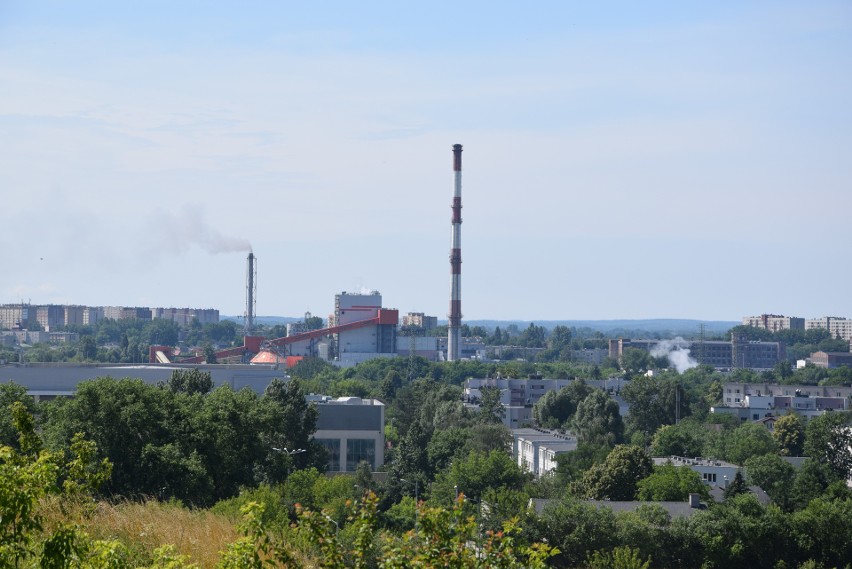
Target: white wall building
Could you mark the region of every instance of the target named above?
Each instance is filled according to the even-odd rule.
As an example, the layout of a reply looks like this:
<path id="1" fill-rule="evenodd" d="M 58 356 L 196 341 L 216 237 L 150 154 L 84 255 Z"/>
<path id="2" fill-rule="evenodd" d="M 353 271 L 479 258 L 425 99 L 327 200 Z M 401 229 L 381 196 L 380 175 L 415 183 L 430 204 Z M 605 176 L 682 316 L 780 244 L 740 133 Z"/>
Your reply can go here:
<path id="1" fill-rule="evenodd" d="M 736 473 L 742 470 L 740 466 L 723 461 L 698 457 L 696 458 L 688 458 L 676 456 L 668 457 L 653 457 L 654 466 L 660 466 L 670 462 L 673 465 L 679 467 L 687 467 L 698 473 L 706 484 L 712 487 L 719 487 L 724 488 L 729 483 L 733 481 Z"/>
<path id="2" fill-rule="evenodd" d="M 470 378 L 465 381 L 463 388 L 463 401 L 470 406 L 477 407 L 482 398 L 482 389 L 495 388 L 500 390 L 500 401 L 504 407 L 503 423 L 511 429 L 517 429 L 527 425 L 531 425 L 533 420 L 532 409 L 536 402 L 549 391 L 559 390 L 578 380 L 566 379 L 547 379 L 539 377 L 523 379 L 483 378 Z M 619 394 L 622 386 L 627 383 L 617 378 L 610 380 L 585 380 L 586 384 L 592 387 L 603 389 L 618 402 L 621 416 L 627 415 L 628 407 Z"/>
<path id="3" fill-rule="evenodd" d="M 329 453 L 328 472 L 354 472 L 360 462 L 365 461 L 370 464 L 372 472 L 384 463 L 384 406 L 379 400 L 354 397 L 343 397 L 335 399 L 328 396 L 312 395 L 307 398 L 318 406 L 319 415 L 314 440 L 326 447 Z"/>
<path id="4" fill-rule="evenodd" d="M 549 473 L 557 466 L 556 456 L 573 451 L 577 449 L 577 441 L 575 437 L 538 429 L 529 428 L 513 429 L 513 456 L 519 467 L 539 477 Z"/>
<path id="5" fill-rule="evenodd" d="M 844 317 L 831 317 L 828 316 L 820 318 L 808 319 L 805 322 L 805 330 L 816 329 L 827 329 L 833 338 L 840 338 L 848 341 L 852 341 L 852 321 Z"/>

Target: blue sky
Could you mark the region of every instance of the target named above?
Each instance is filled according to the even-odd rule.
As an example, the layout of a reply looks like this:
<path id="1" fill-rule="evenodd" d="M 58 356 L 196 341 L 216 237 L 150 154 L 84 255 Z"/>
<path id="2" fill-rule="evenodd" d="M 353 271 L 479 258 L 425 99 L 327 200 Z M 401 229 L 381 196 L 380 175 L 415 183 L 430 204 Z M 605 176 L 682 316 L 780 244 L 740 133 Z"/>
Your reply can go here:
<path id="1" fill-rule="evenodd" d="M 801 316 L 852 315 L 848 295 L 852 157 L 852 4 L 842 2 L 587 3 L 428 2 L 414 8 L 398 2 L 0 2 L 0 261 L 0 302 L 214 307 L 229 315 L 244 311 L 246 248 L 258 255 L 258 312 L 265 315 L 328 314 L 337 291 L 380 289 L 387 306 L 445 316 L 448 306 L 452 143 L 464 144 L 462 309 L 466 318 L 522 319 L 695 318 L 728 320 L 766 311 Z"/>

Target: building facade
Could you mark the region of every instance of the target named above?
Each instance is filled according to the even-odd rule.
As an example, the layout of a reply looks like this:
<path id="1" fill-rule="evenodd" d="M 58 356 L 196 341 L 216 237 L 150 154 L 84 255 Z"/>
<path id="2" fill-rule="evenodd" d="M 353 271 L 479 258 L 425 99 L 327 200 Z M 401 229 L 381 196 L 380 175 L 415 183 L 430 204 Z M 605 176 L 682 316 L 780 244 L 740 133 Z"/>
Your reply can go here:
<path id="1" fill-rule="evenodd" d="M 848 352 L 825 352 L 822 351 L 811 354 L 810 359 L 811 363 L 818 367 L 831 369 L 839 367 L 852 367 L 852 353 Z"/>
<path id="2" fill-rule="evenodd" d="M 839 338 L 852 342 L 852 321 L 846 318 L 825 316 L 821 318 L 809 319 L 805 322 L 805 330 L 816 329 L 826 329 L 831 334 L 832 338 Z"/>
<path id="3" fill-rule="evenodd" d="M 724 488 L 731 482 L 733 482 L 736 473 L 742 470 L 740 466 L 723 461 L 698 457 L 696 458 L 688 458 L 677 456 L 672 456 L 668 457 L 653 457 L 654 466 L 659 466 L 667 464 L 671 464 L 677 467 L 684 467 L 689 468 L 697 473 L 701 476 L 703 482 L 709 486 Z"/>
<path id="4" fill-rule="evenodd" d="M 421 312 L 410 312 L 402 317 L 402 325 L 406 327 L 421 328 L 419 329 L 427 330 L 437 328 L 438 324 L 438 320 L 436 316 L 428 316 Z"/>
<path id="5" fill-rule="evenodd" d="M 328 472 L 354 472 L 360 462 L 368 462 L 372 471 L 376 471 L 384 462 L 384 406 L 379 400 L 354 397 L 343 397 L 335 399 L 328 396 L 312 395 L 307 398 L 316 405 L 319 412 L 314 440 L 324 446 L 329 453 Z"/>
<path id="6" fill-rule="evenodd" d="M 695 340 L 689 341 L 684 348 L 689 350 L 689 356 L 694 359 L 697 363 L 709 365 L 722 370 L 738 368 L 759 369 L 772 369 L 777 362 L 786 358 L 786 348 L 783 342 L 771 342 L 749 341 L 744 338 L 732 336 L 731 341 L 705 341 Z M 661 344 L 664 340 L 632 340 L 628 338 L 609 339 L 609 356 L 620 361 L 626 349 L 639 349 L 650 353 Z"/>
<path id="7" fill-rule="evenodd" d="M 763 314 L 759 316 L 742 317 L 742 325 L 768 330 L 774 332 L 782 330 L 805 330 L 805 320 L 804 318 L 770 314 Z"/>
<path id="8" fill-rule="evenodd" d="M 539 376 L 525 379 L 485 378 L 468 378 L 463 385 L 463 401 L 468 406 L 478 408 L 483 389 L 498 389 L 500 393 L 500 401 L 504 409 L 503 423 L 512 430 L 533 424 L 533 407 L 538 400 L 548 392 L 559 390 L 578 380 L 566 379 L 547 379 Z M 622 386 L 630 383 L 619 379 L 609 380 L 584 380 L 587 385 L 602 389 L 618 402 L 621 415 L 626 415 L 628 411 L 627 405 L 619 394 Z"/>
<path id="9" fill-rule="evenodd" d="M 786 385 L 764 383 L 758 384 L 734 383 L 724 383 L 723 388 L 722 405 L 711 408 L 711 412 L 735 415 L 742 421 L 758 421 L 768 417 L 775 417 L 794 411 L 805 420 L 832 411 L 849 411 L 852 400 L 852 387 L 837 386 Z"/>
<path id="10" fill-rule="evenodd" d="M 182 327 L 188 327 L 195 319 L 201 324 L 214 324 L 219 322 L 219 311 L 215 309 L 172 308 L 151 308 L 151 317 L 154 319 L 162 319 L 172 321 Z"/>
<path id="11" fill-rule="evenodd" d="M 0 329 L 12 330 L 21 328 L 25 329 L 34 327 L 33 325 L 36 321 L 36 308 L 28 304 L 20 304 L 10 304 L 0 305 Z"/>

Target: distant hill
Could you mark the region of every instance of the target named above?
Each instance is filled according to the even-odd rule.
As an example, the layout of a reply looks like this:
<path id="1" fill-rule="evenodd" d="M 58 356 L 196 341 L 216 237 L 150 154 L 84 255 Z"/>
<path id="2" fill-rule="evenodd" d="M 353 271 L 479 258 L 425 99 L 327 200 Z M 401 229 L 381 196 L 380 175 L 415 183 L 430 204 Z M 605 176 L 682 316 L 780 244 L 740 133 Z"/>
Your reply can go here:
<path id="1" fill-rule="evenodd" d="M 563 326 L 579 328 L 588 328 L 612 336 L 621 336 L 628 337 L 649 334 L 658 334 L 662 336 L 696 336 L 699 332 L 699 325 L 704 323 L 706 334 L 711 335 L 723 334 L 741 322 L 733 321 L 713 321 L 689 319 L 625 319 L 621 320 L 541 320 L 537 321 L 511 320 L 463 320 L 470 326 L 481 326 L 491 330 L 498 326 L 504 329 L 511 325 L 515 325 L 522 330 L 532 323 L 550 329 L 556 326 Z M 259 316 L 254 319 L 259 324 L 270 326 L 295 322 L 303 319 L 299 317 Z M 242 324 L 243 316 L 222 316 L 222 320 L 232 320 Z M 447 321 L 439 321 L 444 326 Z"/>

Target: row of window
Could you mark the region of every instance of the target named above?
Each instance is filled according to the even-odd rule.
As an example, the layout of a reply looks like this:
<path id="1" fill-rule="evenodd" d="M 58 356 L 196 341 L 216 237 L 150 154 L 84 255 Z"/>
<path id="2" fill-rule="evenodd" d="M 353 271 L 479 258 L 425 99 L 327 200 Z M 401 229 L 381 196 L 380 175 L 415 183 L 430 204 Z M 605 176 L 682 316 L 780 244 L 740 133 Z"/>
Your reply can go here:
<path id="1" fill-rule="evenodd" d="M 367 462 L 370 466 L 372 471 L 376 469 L 375 458 L 376 451 L 375 447 L 376 441 L 373 439 L 347 439 L 345 471 L 350 472 L 354 472 L 359 463 L 363 461 Z M 334 472 L 344 471 L 341 468 L 341 439 L 314 439 L 323 446 L 328 450 L 329 456 L 327 471 Z"/>

